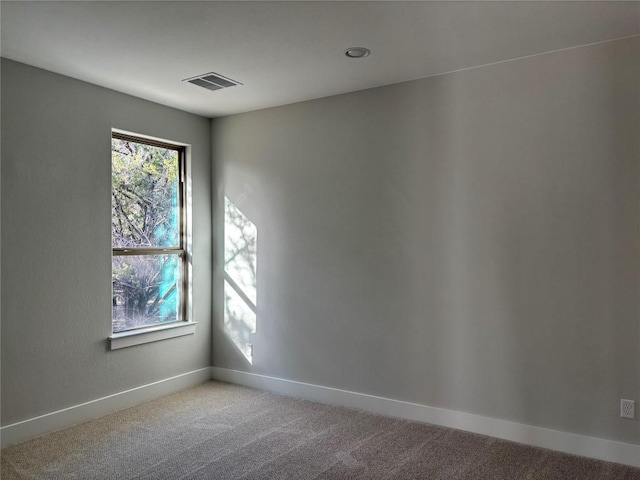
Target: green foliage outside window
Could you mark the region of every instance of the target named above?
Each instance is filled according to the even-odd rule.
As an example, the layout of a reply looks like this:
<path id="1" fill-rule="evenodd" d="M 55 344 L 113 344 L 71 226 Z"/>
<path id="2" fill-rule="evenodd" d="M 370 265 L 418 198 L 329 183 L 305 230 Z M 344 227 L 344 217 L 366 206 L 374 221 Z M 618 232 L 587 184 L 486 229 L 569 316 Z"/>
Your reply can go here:
<path id="1" fill-rule="evenodd" d="M 180 154 L 178 150 L 145 144 L 118 138 L 112 138 L 112 246 L 114 250 L 112 266 L 113 298 L 113 332 L 165 322 L 180 320 L 182 269 L 180 218 Z M 141 253 L 136 249 L 145 249 Z M 161 249 L 175 249 L 168 251 Z"/>

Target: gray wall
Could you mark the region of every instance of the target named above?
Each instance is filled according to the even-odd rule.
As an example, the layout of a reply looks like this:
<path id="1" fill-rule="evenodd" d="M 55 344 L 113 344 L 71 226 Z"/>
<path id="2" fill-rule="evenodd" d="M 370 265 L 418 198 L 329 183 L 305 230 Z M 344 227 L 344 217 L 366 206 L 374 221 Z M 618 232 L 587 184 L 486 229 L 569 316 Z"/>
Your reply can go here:
<path id="1" fill-rule="evenodd" d="M 214 232 L 223 231 L 222 198 L 226 194 L 258 228 L 257 319 L 253 366 L 240 355 L 224 330 L 221 242 L 215 243 L 213 365 L 242 370 L 633 443 L 640 443 L 638 421 L 619 419 L 619 398 L 640 398 L 639 304 L 640 252 L 640 144 L 640 40 L 636 38 L 569 50 L 452 74 L 214 120 Z"/>
<path id="2" fill-rule="evenodd" d="M 210 124 L 209 120 L 41 70 L 2 59 L 2 183 L 1 187 L 2 223 L 2 421 L 5 425 L 210 365 L 211 355 L 211 261 Z M 107 351 L 107 337 L 111 334 L 110 137 L 113 127 L 193 145 L 193 280 L 194 320 L 200 322 L 194 335 L 113 351 Z"/>

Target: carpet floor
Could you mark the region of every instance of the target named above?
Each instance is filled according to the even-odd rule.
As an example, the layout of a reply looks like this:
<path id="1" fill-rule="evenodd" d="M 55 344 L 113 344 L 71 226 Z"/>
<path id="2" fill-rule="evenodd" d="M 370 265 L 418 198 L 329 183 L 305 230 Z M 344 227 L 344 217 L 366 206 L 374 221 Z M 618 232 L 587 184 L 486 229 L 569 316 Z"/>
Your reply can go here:
<path id="1" fill-rule="evenodd" d="M 63 479 L 100 480 L 105 479 L 214 480 L 237 479 L 312 480 L 417 479 L 530 480 L 640 480 L 640 469 L 568 455 L 447 428 L 381 416 L 350 409 L 325 405 L 218 382 L 208 383 L 3 449 L 1 453 L 1 479 Z"/>

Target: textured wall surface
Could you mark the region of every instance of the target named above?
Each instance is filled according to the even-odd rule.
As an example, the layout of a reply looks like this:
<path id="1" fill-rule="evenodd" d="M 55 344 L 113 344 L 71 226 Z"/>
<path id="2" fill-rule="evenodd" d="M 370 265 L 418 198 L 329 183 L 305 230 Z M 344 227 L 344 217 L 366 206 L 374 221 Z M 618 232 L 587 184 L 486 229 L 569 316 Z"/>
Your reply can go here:
<path id="1" fill-rule="evenodd" d="M 214 232 L 222 231 L 224 195 L 257 227 L 257 324 L 251 365 L 231 339 L 238 322 L 225 324 L 223 285 L 223 243 L 220 235 L 214 246 L 214 365 L 495 417 L 550 428 L 639 444 L 639 422 L 619 419 L 619 398 L 640 398 L 639 266 L 640 260 L 640 84 L 640 40 L 636 37 L 395 85 L 214 120 L 212 141 L 214 164 Z"/>
<path id="2" fill-rule="evenodd" d="M 2 356 L 2 421 L 5 425 L 210 365 L 211 351 L 211 261 L 210 124 L 209 120 L 4 59 L 2 63 Z M 196 334 L 114 351 L 108 351 L 107 337 L 111 334 L 111 162 L 110 149 L 111 127 L 192 145 L 193 217 L 193 316 L 198 325 Z"/>

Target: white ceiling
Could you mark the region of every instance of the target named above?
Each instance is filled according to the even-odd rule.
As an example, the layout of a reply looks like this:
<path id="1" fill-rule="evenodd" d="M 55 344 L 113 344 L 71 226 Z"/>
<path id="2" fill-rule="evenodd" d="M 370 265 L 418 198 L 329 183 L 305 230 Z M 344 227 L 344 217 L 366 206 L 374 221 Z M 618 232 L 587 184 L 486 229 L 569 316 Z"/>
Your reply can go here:
<path id="1" fill-rule="evenodd" d="M 434 2 L 262 2 L 150 1 L 128 2 L 97 1 L 49 2 L 5 1 L 1 3 L 1 56 L 205 116 L 212 117 L 264 108 L 420 78 L 539 53 L 640 34 L 640 2 L 456 2 L 452 1 Z M 213 71 L 245 84 L 213 93 L 181 80 Z M 368 58 L 352 60 L 342 53 L 349 46 L 366 46 L 373 51 Z"/>

